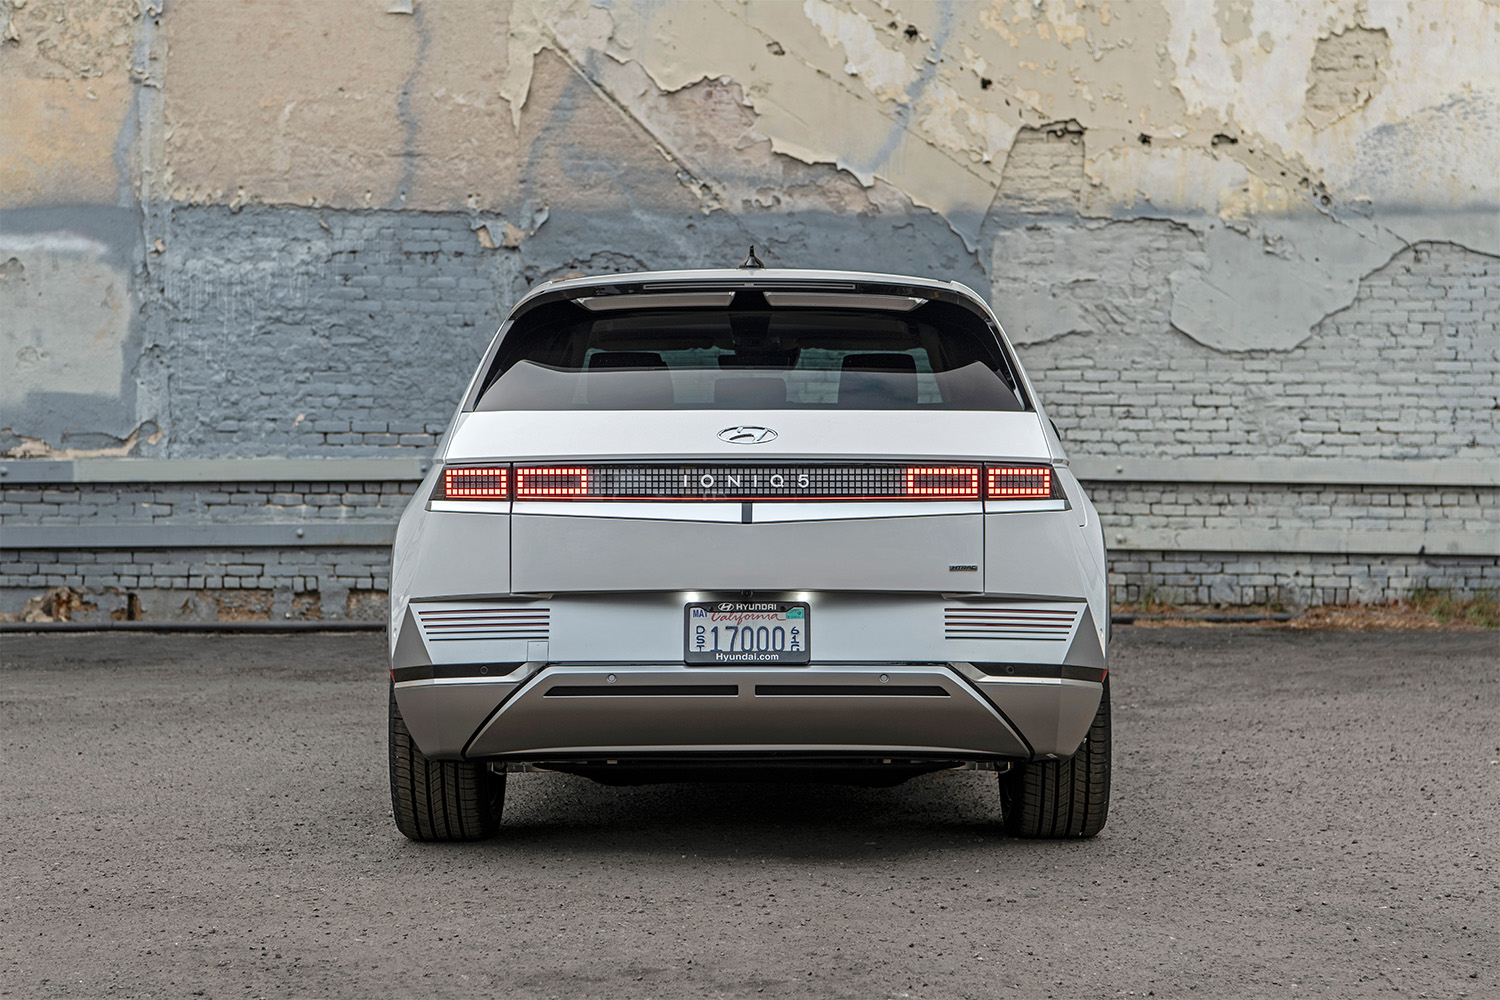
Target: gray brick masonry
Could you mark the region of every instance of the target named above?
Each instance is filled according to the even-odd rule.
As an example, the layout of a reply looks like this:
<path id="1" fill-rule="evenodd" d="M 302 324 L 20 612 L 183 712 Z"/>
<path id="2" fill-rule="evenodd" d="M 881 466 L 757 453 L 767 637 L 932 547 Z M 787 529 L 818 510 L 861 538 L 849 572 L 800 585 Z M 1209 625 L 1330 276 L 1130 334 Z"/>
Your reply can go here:
<path id="1" fill-rule="evenodd" d="M 1202 248 L 1191 230 L 1162 221 L 1099 223 L 1056 214 L 1077 193 L 1065 183 L 1055 192 L 1000 204 L 1010 220 L 997 234 L 992 300 L 1004 322 L 1008 295 L 1032 272 L 1047 273 L 1063 255 L 1097 251 L 1127 262 L 1069 287 L 1076 330 L 1017 346 L 1073 457 L 1099 459 L 1426 461 L 1500 462 L 1500 259 L 1448 244 L 1418 244 L 1364 278 L 1351 304 L 1325 318 L 1292 350 L 1221 351 L 1172 328 L 1170 275 Z M 433 447 L 505 307 L 544 272 L 521 251 L 483 249 L 462 214 L 178 207 L 172 213 L 170 253 L 152 266 L 163 281 L 150 308 L 160 325 L 159 362 L 171 377 L 151 418 L 165 436 L 139 453 L 164 459 L 426 457 Z M 1500 501 L 1494 486 L 1423 486 L 1110 481 L 1088 484 L 1110 541 L 1196 532 L 1192 552 L 1138 541 L 1111 551 L 1110 583 L 1115 600 L 1168 599 L 1198 603 L 1281 605 L 1394 599 L 1422 585 L 1468 593 L 1500 589 L 1496 556 Z M 388 552 L 359 543 L 280 548 L 3 549 L 6 527 L 379 525 L 392 523 L 414 487 L 410 481 L 17 484 L 0 488 L 0 611 L 13 611 L 49 587 L 73 587 L 95 606 L 89 614 L 174 618 L 378 616 L 386 587 Z M 1411 551 L 1256 552 L 1233 540 L 1295 531 L 1419 537 L 1424 532 L 1481 539 L 1462 556 Z M 1039 175 L 1081 156 L 1071 131 L 1039 134 L 1015 166 Z M 701 266 L 679 247 L 648 266 Z M 549 223 L 572 246 L 582 239 L 559 218 Z M 888 266 L 922 271 L 915 259 Z"/>
<path id="2" fill-rule="evenodd" d="M 1071 451 L 1091 456 L 1303 456 L 1353 458 L 1435 458 L 1467 454 L 1500 457 L 1500 260 L 1448 245 L 1427 245 L 1400 253 L 1388 266 L 1365 279 L 1353 304 L 1320 323 L 1303 343 L 1290 351 L 1220 352 L 1171 329 L 1166 282 L 1174 258 L 1193 252 L 1194 240 L 1176 227 L 1135 223 L 1121 227 L 1137 255 L 1142 283 L 1129 287 L 1079 287 L 1088 329 L 1017 348 Z M 1056 248 L 1051 238 L 1032 242 L 1033 256 L 1013 265 L 1045 267 Z"/>
<path id="3" fill-rule="evenodd" d="M 1185 484 L 1098 482 L 1085 485 L 1107 529 L 1268 529 L 1448 531 L 1488 532 L 1500 524 L 1500 489 L 1482 487 L 1400 488 L 1388 486 L 1264 485 L 1244 484 Z"/>
<path id="4" fill-rule="evenodd" d="M 379 620 L 384 618 L 389 582 L 390 551 L 383 547 L 358 548 L 343 546 L 300 549 L 174 549 L 59 552 L 6 552 L 0 560 L 0 610 L 18 611 L 26 600 L 54 588 L 68 588 L 83 596 L 84 608 L 73 611 L 73 621 L 124 619 L 205 621 L 224 620 Z"/>
<path id="5" fill-rule="evenodd" d="M 57 485 L 43 490 L 27 487 L 0 487 L 0 500 L 7 504 L 5 523 L 47 525 L 137 524 L 144 523 L 225 525 L 356 520 L 395 521 L 416 487 L 414 482 L 284 482 L 154 483 Z"/>
<path id="6" fill-rule="evenodd" d="M 1111 555 L 1109 569 L 1110 598 L 1116 603 L 1153 601 L 1171 604 L 1253 606 L 1283 611 L 1324 604 L 1377 603 L 1405 597 L 1421 587 L 1469 595 L 1500 592 L 1500 557 L 1449 557 L 1253 554 L 1176 551 L 1140 552 Z"/>
<path id="7" fill-rule="evenodd" d="M 372 455 L 431 450 L 501 317 L 504 305 L 526 291 L 517 257 L 481 249 L 465 215 L 397 212 L 325 212 L 248 208 L 236 216 L 221 209 L 181 207 L 174 211 L 171 254 L 160 262 L 167 323 L 164 361 L 173 376 L 163 425 L 171 427 L 170 458 L 223 457 L 238 455 Z"/>

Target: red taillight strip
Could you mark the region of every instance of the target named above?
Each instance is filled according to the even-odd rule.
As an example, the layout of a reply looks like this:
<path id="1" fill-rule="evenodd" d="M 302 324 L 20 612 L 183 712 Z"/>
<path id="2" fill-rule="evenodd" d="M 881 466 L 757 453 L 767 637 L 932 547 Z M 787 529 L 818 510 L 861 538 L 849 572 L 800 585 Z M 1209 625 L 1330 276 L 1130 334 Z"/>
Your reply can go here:
<path id="1" fill-rule="evenodd" d="M 516 499 L 551 499 L 584 497 L 588 496 L 590 470 L 586 467 L 527 467 L 516 470 Z"/>
<path id="2" fill-rule="evenodd" d="M 481 500 L 505 500 L 509 498 L 508 469 L 504 467 L 485 467 L 481 468 L 446 468 L 443 474 L 442 499 Z"/>
<path id="3" fill-rule="evenodd" d="M 625 474 L 614 472 L 615 466 L 517 466 L 512 479 L 510 466 L 453 467 L 445 469 L 434 499 L 469 501 L 542 500 L 626 500 L 769 501 L 980 500 L 1043 500 L 1064 498 L 1052 467 L 1039 465 L 955 465 L 770 467 L 769 489 L 763 493 L 755 490 L 708 493 L 713 483 L 704 483 L 706 493 L 695 495 L 678 490 L 675 483 L 656 494 L 652 477 L 700 476 L 708 480 L 720 475 L 735 488 L 741 476 L 754 474 L 755 467 L 693 466 L 627 466 Z M 892 492 L 828 492 L 833 483 L 819 481 L 819 468 L 842 472 L 852 478 L 850 484 L 867 485 L 861 476 L 876 476 L 868 485 L 874 486 L 884 474 L 883 488 Z M 646 479 L 626 484 L 616 477 L 623 474 Z M 802 470 L 812 473 L 811 483 Z"/>
<path id="4" fill-rule="evenodd" d="M 980 499 L 980 468 L 976 466 L 911 466 L 906 468 L 905 475 L 906 495 L 912 497 L 967 499 Z"/>
<path id="5" fill-rule="evenodd" d="M 987 470 L 987 494 L 990 499 L 1047 499 L 1053 497 L 1053 469 L 1045 466 L 990 466 Z"/>

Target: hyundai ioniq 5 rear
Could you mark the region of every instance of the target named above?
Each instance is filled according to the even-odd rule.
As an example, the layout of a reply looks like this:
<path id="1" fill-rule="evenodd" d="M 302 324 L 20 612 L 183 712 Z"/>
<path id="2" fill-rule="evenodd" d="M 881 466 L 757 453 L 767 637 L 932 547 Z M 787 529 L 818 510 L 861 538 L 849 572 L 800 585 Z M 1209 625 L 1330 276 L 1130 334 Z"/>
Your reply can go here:
<path id="1" fill-rule="evenodd" d="M 1002 826 L 1019 837 L 1092 837 L 1106 822 L 1110 774 L 1107 596 L 1102 532 L 1041 404 L 986 302 L 958 283 L 871 273 L 745 268 L 613 275 L 542 284 L 515 305 L 482 360 L 429 473 L 400 521 L 393 552 L 390 632 L 390 777 L 396 826 L 414 840 L 480 839 L 498 832 L 507 771 L 549 769 L 614 782 L 676 780 L 709 773 L 893 783 L 930 771 L 967 767 L 997 772 Z"/>

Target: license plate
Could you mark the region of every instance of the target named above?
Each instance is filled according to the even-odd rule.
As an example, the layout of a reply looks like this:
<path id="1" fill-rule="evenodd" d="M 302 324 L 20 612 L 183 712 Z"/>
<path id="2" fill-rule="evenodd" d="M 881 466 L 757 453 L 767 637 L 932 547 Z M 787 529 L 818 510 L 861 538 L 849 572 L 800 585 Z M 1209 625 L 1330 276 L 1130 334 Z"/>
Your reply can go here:
<path id="1" fill-rule="evenodd" d="M 800 602 L 701 602 L 686 604 L 685 661 L 690 664 L 806 664 L 810 662 L 809 635 L 810 605 Z"/>

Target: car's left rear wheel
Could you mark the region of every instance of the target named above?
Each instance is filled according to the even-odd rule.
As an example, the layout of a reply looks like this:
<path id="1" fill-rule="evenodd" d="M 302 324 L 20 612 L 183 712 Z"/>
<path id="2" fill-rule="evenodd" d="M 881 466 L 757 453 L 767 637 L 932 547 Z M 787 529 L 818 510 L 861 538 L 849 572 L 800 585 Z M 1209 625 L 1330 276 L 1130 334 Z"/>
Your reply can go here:
<path id="1" fill-rule="evenodd" d="M 1108 816 L 1111 776 L 1111 723 L 1109 682 L 1106 677 L 1095 717 L 1080 747 L 1069 759 L 1020 763 L 999 776 L 1004 828 L 1011 835 L 1026 838 L 1060 838 L 1093 837 L 1104 827 Z"/>
<path id="2" fill-rule="evenodd" d="M 491 838 L 498 832 L 505 790 L 505 773 L 496 773 L 480 762 L 429 760 L 412 740 L 391 689 L 389 707 L 389 766 L 393 813 L 398 830 L 408 838 L 420 841 L 470 841 Z"/>

